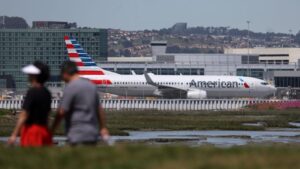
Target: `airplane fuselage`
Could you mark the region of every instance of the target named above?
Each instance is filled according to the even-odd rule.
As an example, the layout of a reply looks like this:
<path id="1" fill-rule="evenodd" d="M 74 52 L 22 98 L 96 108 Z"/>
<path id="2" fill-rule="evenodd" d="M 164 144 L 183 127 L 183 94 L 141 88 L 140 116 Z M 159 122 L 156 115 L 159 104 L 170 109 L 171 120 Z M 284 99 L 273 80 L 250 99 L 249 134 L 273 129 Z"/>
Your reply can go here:
<path id="1" fill-rule="evenodd" d="M 146 73 L 143 75 L 124 75 L 117 74 L 113 72 L 107 71 L 97 66 L 96 62 L 94 62 L 90 55 L 88 55 L 74 37 L 65 36 L 64 38 L 69 58 L 72 61 L 77 65 L 79 75 L 90 80 L 92 82 L 96 84 L 101 92 L 109 93 L 121 96 L 150 97 L 179 98 L 199 99 L 210 98 L 254 97 L 261 98 L 272 94 L 277 90 L 273 86 L 262 80 L 248 77 L 228 76 L 197 76 L 175 75 L 155 75 L 151 73 Z"/>
<path id="2" fill-rule="evenodd" d="M 166 88 L 161 88 L 148 83 L 144 75 L 102 75 L 104 76 L 87 77 L 90 78 L 100 80 L 109 80 L 111 83 L 106 83 L 98 84 L 98 87 L 101 92 L 109 93 L 122 96 L 147 97 L 155 97 L 160 96 L 159 91 L 164 90 L 170 90 L 167 88 L 176 88 L 188 91 L 191 90 L 199 90 L 207 92 L 207 98 L 219 98 L 242 97 L 247 97 L 262 98 L 271 95 L 275 92 L 275 88 L 272 86 L 259 79 L 252 78 L 248 77 L 226 76 L 196 76 L 174 75 L 155 75 L 153 78 L 154 82 L 159 86 L 165 86 Z M 186 97 L 184 93 L 179 93 L 176 97 L 182 98 Z"/>

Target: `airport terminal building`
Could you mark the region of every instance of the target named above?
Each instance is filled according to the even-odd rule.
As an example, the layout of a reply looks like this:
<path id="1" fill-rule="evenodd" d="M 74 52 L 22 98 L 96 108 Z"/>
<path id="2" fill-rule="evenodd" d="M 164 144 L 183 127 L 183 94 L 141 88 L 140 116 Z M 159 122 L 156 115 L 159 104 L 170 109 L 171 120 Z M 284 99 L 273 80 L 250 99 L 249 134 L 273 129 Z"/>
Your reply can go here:
<path id="1" fill-rule="evenodd" d="M 300 61 L 300 48 L 271 48 L 249 49 L 249 55 L 248 50 L 242 49 L 231 49 L 226 51 L 226 54 L 179 54 L 165 53 L 167 42 L 161 41 L 161 42 L 152 42 L 152 49 L 153 57 L 128 58 L 124 57 L 109 57 L 107 62 L 99 63 L 99 66 L 108 70 L 123 74 L 131 74 L 133 70 L 137 74 L 142 74 L 146 71 L 151 72 L 155 74 L 168 75 L 182 74 L 185 75 L 227 75 L 248 76 L 266 80 L 271 83 L 280 88 L 285 88 L 289 87 L 296 88 L 300 88 L 300 69 L 299 65 Z"/>
<path id="2" fill-rule="evenodd" d="M 43 28 L 21 29 L 0 29 L 0 88 L 14 88 L 19 89 L 27 87 L 27 77 L 20 72 L 21 68 L 26 65 L 31 63 L 36 60 L 40 60 L 50 65 L 52 74 L 50 82 L 55 83 L 60 81 L 59 75 L 61 63 L 67 59 L 67 54 L 64 39 L 65 35 L 73 36 L 77 38 L 88 53 L 90 53 L 97 62 L 106 61 L 108 48 L 107 45 L 107 29 L 92 29 L 68 28 L 52 29 L 44 27 Z"/>

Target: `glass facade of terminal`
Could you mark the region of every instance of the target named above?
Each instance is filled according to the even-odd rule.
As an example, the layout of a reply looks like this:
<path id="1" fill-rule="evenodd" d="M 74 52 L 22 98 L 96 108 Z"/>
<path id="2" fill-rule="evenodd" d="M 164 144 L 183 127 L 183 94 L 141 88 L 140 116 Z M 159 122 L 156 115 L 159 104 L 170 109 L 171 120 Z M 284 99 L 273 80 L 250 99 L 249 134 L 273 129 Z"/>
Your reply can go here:
<path id="1" fill-rule="evenodd" d="M 156 75 L 181 75 L 179 74 L 186 75 L 204 75 L 204 69 L 202 68 L 177 68 L 179 69 L 171 68 L 133 68 L 118 68 L 115 70 L 114 68 L 110 68 L 102 67 L 106 70 L 118 73 L 119 74 L 127 75 L 132 74 L 133 70 L 136 74 L 140 75 L 144 74 L 145 70 L 146 72 L 150 72 Z"/>
<path id="2" fill-rule="evenodd" d="M 51 70 L 51 82 L 57 82 L 60 80 L 59 73 L 60 66 L 63 61 L 67 60 L 67 53 L 64 41 L 64 37 L 66 35 L 75 37 L 86 51 L 91 55 L 96 62 L 105 61 L 107 60 L 108 43 L 107 42 L 107 30 L 103 29 L 0 29 L 0 77 L 9 77 L 1 79 L 0 83 L 7 83 L 5 84 L 0 84 L 1 87 L 5 86 L 8 88 L 23 88 L 27 87 L 27 77 L 20 71 L 22 67 L 33 62 L 33 61 L 38 60 L 42 61 L 50 66 Z"/>
<path id="3" fill-rule="evenodd" d="M 260 79 L 263 79 L 264 71 L 264 69 L 237 69 L 236 72 L 237 72 L 236 75 L 239 76 L 252 77 Z"/>
<path id="4" fill-rule="evenodd" d="M 278 87 L 282 87 L 286 88 L 287 87 L 296 88 L 300 88 L 300 77 L 276 77 L 274 78 L 275 82 L 275 86 Z"/>

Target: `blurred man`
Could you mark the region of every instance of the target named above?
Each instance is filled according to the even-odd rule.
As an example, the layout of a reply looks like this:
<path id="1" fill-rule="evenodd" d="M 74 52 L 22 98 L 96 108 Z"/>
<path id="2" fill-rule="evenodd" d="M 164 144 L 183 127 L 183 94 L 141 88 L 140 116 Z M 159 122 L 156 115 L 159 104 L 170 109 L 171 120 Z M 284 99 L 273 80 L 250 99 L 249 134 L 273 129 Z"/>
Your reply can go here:
<path id="1" fill-rule="evenodd" d="M 71 145 L 96 144 L 98 139 L 100 129 L 100 135 L 101 135 L 103 139 L 107 139 L 109 137 L 109 133 L 105 125 L 105 117 L 103 109 L 101 108 L 99 96 L 97 92 L 97 87 L 88 80 L 80 77 L 78 73 L 77 67 L 75 63 L 70 61 L 66 61 L 62 66 L 61 71 L 61 75 L 63 79 L 67 85 L 64 90 L 63 96 L 54 122 L 52 128 L 53 133 L 59 124 L 62 118 L 65 118 L 65 124 L 68 141 Z"/>

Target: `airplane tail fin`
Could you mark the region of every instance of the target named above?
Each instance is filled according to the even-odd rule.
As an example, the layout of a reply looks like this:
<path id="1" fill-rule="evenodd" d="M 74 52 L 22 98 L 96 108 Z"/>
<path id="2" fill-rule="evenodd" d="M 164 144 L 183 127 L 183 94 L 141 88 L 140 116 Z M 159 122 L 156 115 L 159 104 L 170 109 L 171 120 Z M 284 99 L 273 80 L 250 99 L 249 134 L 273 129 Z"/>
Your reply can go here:
<path id="1" fill-rule="evenodd" d="M 113 72 L 107 71 L 97 66 L 97 65 L 93 60 L 89 54 L 84 51 L 84 50 L 74 37 L 65 36 L 64 38 L 68 54 L 69 59 L 77 64 L 79 70 L 79 74 L 82 75 L 118 75 L 118 74 Z"/>

